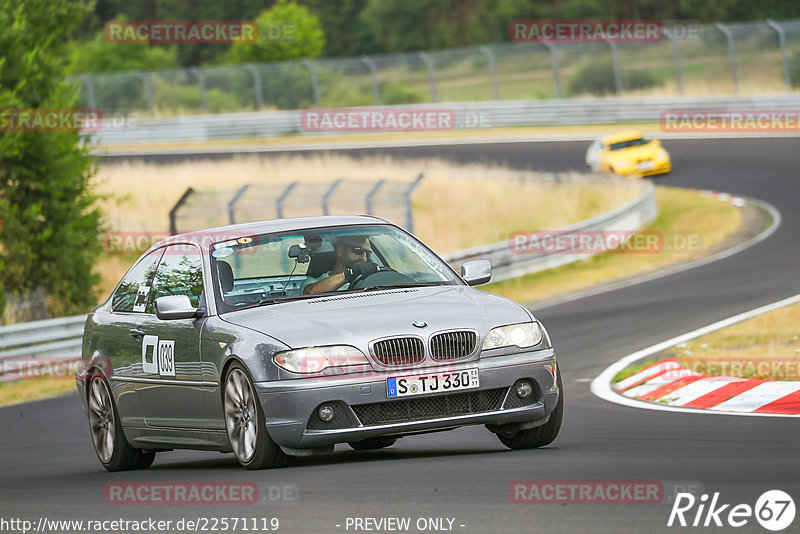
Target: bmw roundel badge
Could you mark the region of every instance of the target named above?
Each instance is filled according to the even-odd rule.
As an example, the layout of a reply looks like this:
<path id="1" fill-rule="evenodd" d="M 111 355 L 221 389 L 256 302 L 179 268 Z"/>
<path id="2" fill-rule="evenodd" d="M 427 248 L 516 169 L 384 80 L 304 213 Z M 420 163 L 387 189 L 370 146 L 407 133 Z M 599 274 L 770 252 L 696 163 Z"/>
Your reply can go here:
<path id="1" fill-rule="evenodd" d="M 424 321 L 416 321 L 412 323 L 414 327 L 421 328 L 423 328 L 427 326 L 427 323 Z"/>

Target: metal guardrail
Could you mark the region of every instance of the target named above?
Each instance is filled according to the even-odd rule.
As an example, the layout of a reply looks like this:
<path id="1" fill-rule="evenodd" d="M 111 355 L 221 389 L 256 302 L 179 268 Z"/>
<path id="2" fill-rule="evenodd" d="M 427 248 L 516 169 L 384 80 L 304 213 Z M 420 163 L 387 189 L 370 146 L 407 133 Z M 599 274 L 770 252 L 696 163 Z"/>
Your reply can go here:
<path id="1" fill-rule="evenodd" d="M 36 374 L 37 370 L 31 359 L 41 360 L 42 364 L 80 359 L 82 346 L 82 338 L 86 315 L 74 316 L 22 323 L 0 327 L 0 377 L 4 380 L 14 379 Z"/>
<path id="2" fill-rule="evenodd" d="M 18 358 L 28 362 L 33 358 L 63 360 L 78 359 L 81 354 L 83 329 L 87 316 L 79 315 L 0 327 L 0 376 L 17 367 L 9 364 Z M 556 182 L 587 180 L 616 180 L 641 186 L 641 192 L 636 198 L 617 208 L 601 215 L 552 231 L 567 234 L 587 230 L 636 230 L 653 220 L 657 214 L 653 185 L 649 182 L 633 182 L 613 177 L 585 175 L 574 173 L 530 173 L 527 179 L 548 180 Z M 547 269 L 588 257 L 586 253 L 574 254 L 516 254 L 510 249 L 508 240 L 496 243 L 472 248 L 443 256 L 457 270 L 463 262 L 478 259 L 488 259 L 493 263 L 493 281 L 499 281 Z"/>
<path id="3" fill-rule="evenodd" d="M 0 327 L 0 360 L 9 357 L 28 355 L 34 350 L 37 356 L 62 356 L 65 350 L 76 348 L 79 354 L 86 315 L 74 316 L 22 323 Z"/>
<path id="4" fill-rule="evenodd" d="M 463 250 L 443 257 L 449 264 L 458 270 L 463 263 L 478 259 L 488 259 L 492 265 L 492 281 L 501 281 L 552 268 L 590 257 L 586 252 L 572 254 L 565 252 L 554 254 L 523 254 L 512 251 L 509 241 L 504 241 Z M 640 229 L 655 219 L 658 213 L 653 184 L 649 182 L 642 182 L 642 191 L 640 195 L 618 208 L 572 225 L 556 229 L 548 229 L 548 233 L 563 235 L 564 237 L 588 230 L 601 231 L 613 230 L 618 231 L 631 231 Z"/>
<path id="5" fill-rule="evenodd" d="M 618 98 L 493 101 L 458 103 L 371 107 L 375 110 L 449 110 L 455 114 L 455 129 L 596 124 L 657 123 L 662 112 L 671 109 L 714 109 L 758 109 L 771 110 L 800 108 L 800 93 L 764 96 Z M 291 110 L 185 116 L 179 118 L 147 119 L 125 127 L 106 126 L 91 134 L 93 141 L 103 146 L 155 144 L 168 142 L 179 143 L 197 143 L 224 140 L 247 139 L 263 139 L 289 135 L 326 136 L 330 133 L 303 132 L 300 110 Z M 332 135 L 341 135 L 348 132 L 337 132 Z"/>

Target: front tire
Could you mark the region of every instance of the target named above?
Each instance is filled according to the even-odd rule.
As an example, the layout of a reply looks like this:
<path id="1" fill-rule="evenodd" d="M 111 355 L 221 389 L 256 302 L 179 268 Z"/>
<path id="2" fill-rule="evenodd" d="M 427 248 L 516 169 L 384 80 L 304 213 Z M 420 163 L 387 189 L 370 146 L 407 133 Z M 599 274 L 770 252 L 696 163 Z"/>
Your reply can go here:
<path id="1" fill-rule="evenodd" d="M 380 449 L 388 447 L 394 444 L 398 438 L 392 437 L 377 437 L 355 442 L 348 442 L 348 445 L 355 450 L 360 451 Z"/>
<path id="2" fill-rule="evenodd" d="M 226 429 L 234 454 L 242 466 L 252 470 L 277 467 L 285 464 L 287 457 L 280 447 L 272 441 L 266 429 L 265 418 L 252 381 L 242 365 L 234 362 L 226 375 L 223 396 L 223 403 Z"/>
<path id="3" fill-rule="evenodd" d="M 96 375 L 90 380 L 88 395 L 89 418 L 90 430 L 95 451 L 104 468 L 111 472 L 146 468 L 153 464 L 155 452 L 146 453 L 139 449 L 132 447 L 125 438 L 117 409 L 113 401 L 107 381 L 101 375 Z"/>
<path id="4" fill-rule="evenodd" d="M 526 449 L 543 447 L 553 442 L 559 433 L 562 424 L 564 408 L 564 393 L 560 371 L 560 368 L 557 372 L 557 382 L 559 389 L 559 398 L 555 409 L 551 414 L 549 420 L 543 425 L 533 428 L 512 433 L 505 433 L 501 432 L 497 434 L 498 439 L 507 447 L 511 449 Z"/>

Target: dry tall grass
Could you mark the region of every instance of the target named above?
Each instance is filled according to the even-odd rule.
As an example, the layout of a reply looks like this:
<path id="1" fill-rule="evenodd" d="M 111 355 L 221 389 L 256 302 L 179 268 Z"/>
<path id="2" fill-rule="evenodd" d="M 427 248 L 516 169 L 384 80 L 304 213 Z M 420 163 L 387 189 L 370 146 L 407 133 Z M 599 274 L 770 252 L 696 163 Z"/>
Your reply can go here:
<path id="1" fill-rule="evenodd" d="M 362 180 L 390 179 L 411 181 L 423 170 L 426 177 L 412 197 L 415 233 L 442 253 L 505 239 L 513 230 L 553 228 L 576 222 L 619 206 L 636 195 L 636 190 L 625 183 L 571 183 L 519 182 L 521 174 L 502 167 L 479 164 L 459 165 L 439 159 L 399 160 L 384 156 L 355 159 L 345 156 L 328 154 L 309 157 L 299 156 L 260 157 L 251 155 L 220 161 L 186 162 L 162 165 L 139 162 L 127 162 L 102 166 L 96 179 L 96 190 L 108 197 L 102 204 L 109 228 L 119 231 L 164 231 L 168 229 L 168 211 L 189 186 L 201 191 L 238 187 L 246 183 L 286 184 L 293 181 L 327 184 L 340 177 Z"/>
<path id="2" fill-rule="evenodd" d="M 564 226 L 612 209 L 633 198 L 637 188 L 626 182 L 569 182 L 519 181 L 524 173 L 497 166 L 478 164 L 460 165 L 439 159 L 400 160 L 384 156 L 374 156 L 357 159 L 335 154 L 321 154 L 312 156 L 286 156 L 264 157 L 245 155 L 226 160 L 161 164 L 126 162 L 101 166 L 94 188 L 106 197 L 101 206 L 107 216 L 106 225 L 113 231 L 134 232 L 142 231 L 163 232 L 168 231 L 168 212 L 189 186 L 197 190 L 218 190 L 237 187 L 246 184 L 287 184 L 292 181 L 327 184 L 339 177 L 361 180 L 376 180 L 382 178 L 411 181 L 423 170 L 426 176 L 412 197 L 414 233 L 438 252 L 446 253 L 470 247 L 504 240 L 514 230 L 536 230 Z M 130 257 L 109 256 L 100 262 L 101 285 L 105 295 L 114 286 L 132 261 Z M 405 222 L 386 215 L 387 219 L 400 223 Z"/>

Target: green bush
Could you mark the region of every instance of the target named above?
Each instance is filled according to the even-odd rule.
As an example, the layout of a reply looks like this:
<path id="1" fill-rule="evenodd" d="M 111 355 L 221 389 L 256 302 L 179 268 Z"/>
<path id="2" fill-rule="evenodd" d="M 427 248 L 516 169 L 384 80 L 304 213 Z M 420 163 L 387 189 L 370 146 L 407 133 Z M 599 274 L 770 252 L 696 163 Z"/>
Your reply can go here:
<path id="1" fill-rule="evenodd" d="M 320 20 L 304 6 L 285 0 L 279 0 L 274 6 L 258 15 L 256 22 L 259 28 L 259 40 L 255 43 L 237 43 L 232 45 L 228 55 L 230 62 L 234 64 L 255 63 L 314 58 L 321 54 L 325 46 L 325 37 Z M 279 32 L 274 38 L 270 36 L 270 29 Z"/>
<path id="2" fill-rule="evenodd" d="M 112 43 L 107 41 L 102 31 L 98 32 L 92 40 L 83 43 L 75 42 L 69 43 L 69 69 L 73 74 L 90 73 L 121 72 L 139 70 L 149 70 L 173 68 L 178 67 L 177 53 L 174 46 L 155 46 L 140 44 Z M 126 20 L 124 16 L 118 16 L 113 20 L 120 21 Z"/>
<path id="3" fill-rule="evenodd" d="M 570 92 L 574 94 L 589 93 L 595 95 L 602 95 L 616 92 L 616 84 L 612 59 L 598 60 L 594 59 L 583 62 L 579 67 L 575 76 L 570 83 Z M 623 89 L 640 89 L 658 85 L 660 80 L 647 71 L 635 70 L 637 71 L 623 71 Z"/>
<path id="4" fill-rule="evenodd" d="M 189 85 L 159 81 L 153 85 L 154 97 L 154 104 L 158 111 L 166 115 L 178 114 L 182 112 L 197 113 L 204 113 L 202 95 L 198 85 Z M 206 89 L 206 95 L 210 113 L 234 112 L 243 110 L 248 107 L 236 95 L 216 89 Z M 252 108 L 252 102 L 248 102 Z"/>
<path id="5" fill-rule="evenodd" d="M 314 107 L 314 102 L 311 76 L 307 68 L 298 62 L 287 62 L 267 65 L 261 68 L 261 74 L 265 106 L 269 108 L 284 109 L 300 109 Z M 324 79 L 320 79 L 321 83 L 326 83 Z"/>
<path id="6" fill-rule="evenodd" d="M 386 105 L 413 104 L 426 102 L 426 96 L 422 93 L 416 90 L 401 85 L 385 83 L 387 84 L 381 84 L 381 104 Z"/>
<path id="7" fill-rule="evenodd" d="M 374 104 L 374 99 L 370 85 L 355 86 L 344 79 L 337 82 L 339 83 L 330 83 L 323 84 L 322 89 L 321 102 L 323 107 L 354 107 L 369 106 Z"/>

